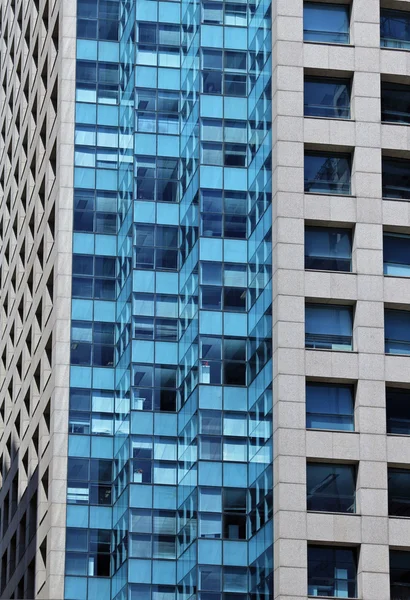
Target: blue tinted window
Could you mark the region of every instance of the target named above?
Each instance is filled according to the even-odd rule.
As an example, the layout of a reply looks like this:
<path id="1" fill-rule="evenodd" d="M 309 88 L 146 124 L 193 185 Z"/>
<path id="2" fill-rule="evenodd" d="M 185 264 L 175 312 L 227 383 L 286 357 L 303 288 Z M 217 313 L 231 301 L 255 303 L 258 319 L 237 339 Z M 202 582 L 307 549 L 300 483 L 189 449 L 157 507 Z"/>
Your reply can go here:
<path id="1" fill-rule="evenodd" d="M 387 198 L 410 199 L 410 161 L 394 158 L 382 157 L 382 195 Z"/>
<path id="2" fill-rule="evenodd" d="M 331 384 L 308 382 L 306 386 L 306 424 L 307 428 L 318 429 L 325 429 L 350 431 L 354 431 L 354 389 L 352 385 Z"/>
<path id="3" fill-rule="evenodd" d="M 385 233 L 383 237 L 383 248 L 384 274 L 391 275 L 410 277 L 410 236 L 391 233 Z"/>
<path id="4" fill-rule="evenodd" d="M 355 598 L 357 595 L 357 587 L 356 583 L 357 575 L 357 550 L 354 548 L 344 547 L 308 546 L 308 596 L 322 596 L 344 598 Z"/>
<path id="5" fill-rule="evenodd" d="M 304 112 L 305 116 L 335 118 L 350 119 L 350 82 L 346 80 L 315 78 L 306 78 L 304 85 Z"/>
<path id="6" fill-rule="evenodd" d="M 304 41 L 310 41 L 347 44 L 349 43 L 349 6 L 344 4 L 342 5 L 305 2 L 304 7 Z"/>
<path id="7" fill-rule="evenodd" d="M 305 343 L 307 348 L 342 350 L 352 350 L 352 334 L 353 316 L 352 307 L 346 306 L 319 304 L 306 304 L 306 313 L 305 330 L 306 334 Z"/>
<path id="8" fill-rule="evenodd" d="M 396 122 L 410 124 L 410 86 L 396 83 L 382 81 L 381 88 L 381 103 L 382 121 L 387 122 Z"/>
<path id="9" fill-rule="evenodd" d="M 346 154 L 306 152 L 304 163 L 304 186 L 305 192 L 315 193 L 338 194 L 342 194 L 347 195 L 351 193 L 351 156 Z"/>
<path id="10" fill-rule="evenodd" d="M 381 9 L 380 22 L 381 46 L 397 48 L 410 48 L 410 12 L 404 11 L 391 10 Z"/>
<path id="11" fill-rule="evenodd" d="M 385 352 L 391 354 L 410 354 L 410 311 L 385 309 Z"/>
<path id="12" fill-rule="evenodd" d="M 388 468 L 388 512 L 390 516 L 401 516 L 410 517 L 410 470 L 404 469 Z"/>
<path id="13" fill-rule="evenodd" d="M 351 271 L 352 240 L 351 231 L 346 229 L 317 227 L 307 227 L 305 231 L 305 269 L 311 269 L 341 271 Z"/>
<path id="14" fill-rule="evenodd" d="M 390 433 L 405 435 L 410 435 L 410 389 L 386 387 L 386 403 L 387 425 L 387 432 Z"/>
<path id="15" fill-rule="evenodd" d="M 340 465 L 324 463 L 307 463 L 307 509 L 314 511 L 339 512 L 355 512 L 355 503 L 356 471 L 354 465 Z"/>
<path id="16" fill-rule="evenodd" d="M 397 598 L 406 598 L 410 597 L 410 554 L 408 551 L 390 550 L 390 596 L 392 599 Z"/>

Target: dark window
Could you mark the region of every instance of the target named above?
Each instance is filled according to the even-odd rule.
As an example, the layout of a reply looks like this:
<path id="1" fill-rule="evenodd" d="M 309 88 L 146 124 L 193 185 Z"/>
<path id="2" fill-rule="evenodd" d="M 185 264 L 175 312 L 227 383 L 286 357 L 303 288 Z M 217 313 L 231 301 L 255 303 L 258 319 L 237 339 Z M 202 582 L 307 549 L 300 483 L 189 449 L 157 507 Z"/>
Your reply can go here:
<path id="1" fill-rule="evenodd" d="M 349 34 L 350 9 L 348 5 L 344 4 L 332 4 L 304 2 L 304 41 L 312 41 L 330 43 L 348 44 L 350 39 Z"/>
<path id="2" fill-rule="evenodd" d="M 387 432 L 390 433 L 405 435 L 410 435 L 410 389 L 387 387 L 386 390 L 386 405 L 387 427 Z"/>
<path id="3" fill-rule="evenodd" d="M 410 517 L 410 470 L 405 469 L 389 468 L 388 471 L 388 511 L 390 516 L 401 516 Z"/>
<path id="4" fill-rule="evenodd" d="M 351 231 L 347 229 L 330 228 L 322 227 L 306 227 L 305 232 L 305 268 L 309 269 L 343 271 L 351 271 L 352 239 Z"/>
<path id="5" fill-rule="evenodd" d="M 351 192 L 351 156 L 347 154 L 335 153 L 311 152 L 306 152 L 304 163 L 304 186 L 305 192 L 315 193 L 338 194 L 349 195 Z"/>
<path id="6" fill-rule="evenodd" d="M 304 89 L 304 112 L 305 116 L 350 119 L 350 81 L 341 79 L 309 78 L 305 78 Z"/>
<path id="7" fill-rule="evenodd" d="M 323 463 L 307 463 L 307 509 L 313 511 L 342 512 L 350 513 L 355 511 L 356 468 L 352 465 L 343 465 Z"/>
<path id="8" fill-rule="evenodd" d="M 382 194 L 384 198 L 410 199 L 410 161 L 396 158 L 382 157 Z"/>
<path id="9" fill-rule="evenodd" d="M 410 311 L 385 309 L 385 352 L 389 354 L 410 354 Z"/>
<path id="10" fill-rule="evenodd" d="M 405 277 L 410 277 L 410 236 L 406 235 L 390 233 L 385 233 L 383 237 L 383 249 L 384 271 L 385 275 L 393 275 Z"/>
<path id="11" fill-rule="evenodd" d="M 381 119 L 385 122 L 394 122 L 410 124 L 410 85 L 406 85 L 395 83 L 382 81 L 381 88 Z"/>
<path id="12" fill-rule="evenodd" d="M 357 587 L 356 583 L 357 575 L 357 549 L 345 547 L 308 546 L 308 596 L 321 596 L 349 598 L 355 598 L 357 594 Z"/>
<path id="13" fill-rule="evenodd" d="M 390 550 L 390 596 L 391 600 L 408 600 L 410 597 L 410 552 L 394 550 Z"/>
<path id="14" fill-rule="evenodd" d="M 352 340 L 353 314 L 352 307 L 348 306 L 320 304 L 306 304 L 305 330 L 306 334 L 305 341 L 306 348 L 341 350 L 352 350 Z"/>
<path id="15" fill-rule="evenodd" d="M 380 16 L 380 26 L 381 46 L 384 47 L 402 48 L 409 49 L 410 47 L 410 12 L 404 11 L 381 9 Z"/>
<path id="16" fill-rule="evenodd" d="M 311 382 L 306 383 L 306 428 L 348 431 L 354 431 L 354 388 L 352 385 L 332 384 Z"/>

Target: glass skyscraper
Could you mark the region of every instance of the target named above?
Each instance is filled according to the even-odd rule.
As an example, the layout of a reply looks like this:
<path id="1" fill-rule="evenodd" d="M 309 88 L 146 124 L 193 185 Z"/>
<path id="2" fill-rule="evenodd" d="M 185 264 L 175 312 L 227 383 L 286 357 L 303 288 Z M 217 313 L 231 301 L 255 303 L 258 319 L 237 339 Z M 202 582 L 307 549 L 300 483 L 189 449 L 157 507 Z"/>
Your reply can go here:
<path id="1" fill-rule="evenodd" d="M 263 598 L 272 592 L 273 551 L 272 512 L 271 218 L 271 29 L 270 3 L 127 0 L 77 0 L 77 28 L 73 258 L 65 599 L 76 600 L 94 598 L 161 600 L 192 597 Z"/>

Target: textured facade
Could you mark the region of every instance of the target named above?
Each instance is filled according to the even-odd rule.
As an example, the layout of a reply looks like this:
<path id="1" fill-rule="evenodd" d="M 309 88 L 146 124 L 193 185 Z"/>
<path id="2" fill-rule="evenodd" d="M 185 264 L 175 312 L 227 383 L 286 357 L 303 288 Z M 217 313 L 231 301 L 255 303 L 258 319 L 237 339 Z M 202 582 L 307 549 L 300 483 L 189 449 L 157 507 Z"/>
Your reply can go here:
<path id="1" fill-rule="evenodd" d="M 410 599 L 410 444 L 410 209 L 410 61 L 410 0 L 355 0 L 348 2 L 168 0 L 1 0 L 0 114 L 1 258 L 0 421 L 1 487 L 0 598 L 86 600 L 171 600 L 199 596 L 201 600 L 301 600 L 316 596 L 377 600 Z"/>
<path id="2" fill-rule="evenodd" d="M 65 503 L 68 425 L 68 389 L 70 328 L 73 146 L 74 95 L 69 75 L 74 76 L 75 41 L 69 5 L 56 1 L 2 2 L 0 12 L 1 34 L 1 206 L 1 427 L 2 485 L 0 494 L 1 514 L 1 598 L 61 598 L 64 579 L 65 531 Z"/>

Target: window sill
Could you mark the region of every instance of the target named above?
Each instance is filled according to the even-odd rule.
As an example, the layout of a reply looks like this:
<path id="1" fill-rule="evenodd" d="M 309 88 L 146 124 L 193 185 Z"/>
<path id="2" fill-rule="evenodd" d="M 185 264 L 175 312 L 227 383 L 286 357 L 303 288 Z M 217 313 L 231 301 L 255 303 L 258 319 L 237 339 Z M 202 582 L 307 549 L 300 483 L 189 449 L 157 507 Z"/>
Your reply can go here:
<path id="1" fill-rule="evenodd" d="M 323 41 L 305 40 L 303 40 L 304 44 L 320 45 L 331 46 L 341 47 L 354 48 L 355 46 L 354 44 L 348 43 L 327 42 Z"/>
<path id="2" fill-rule="evenodd" d="M 400 438 L 402 437 L 408 439 L 410 438 L 410 433 L 408 434 L 402 433 L 398 433 L 386 432 L 386 435 L 391 437 Z"/>
<path id="3" fill-rule="evenodd" d="M 396 51 L 396 52 L 399 51 L 410 52 L 410 48 L 395 47 L 379 45 L 381 50 Z"/>
<path id="4" fill-rule="evenodd" d="M 389 121 L 381 121 L 381 125 L 400 126 L 408 127 L 410 126 L 410 122 L 405 123 L 407 122 Z"/>
<path id="5" fill-rule="evenodd" d="M 387 356 L 398 357 L 405 357 L 410 359 L 410 353 L 388 353 L 386 352 L 384 353 L 387 358 Z"/>
<path id="6" fill-rule="evenodd" d="M 316 599 L 318 598 L 331 599 L 337 599 L 341 597 L 339 596 L 313 596 L 309 595 L 307 596 L 310 600 L 310 598 L 318 600 Z M 355 596 L 356 597 L 343 597 L 346 598 L 349 600 L 359 600 L 359 598 Z"/>
<path id="7" fill-rule="evenodd" d="M 343 194 L 327 192 L 312 192 L 304 191 L 304 195 L 311 196 L 319 196 L 334 197 L 349 198 L 356 199 L 356 196 L 351 194 Z"/>
<path id="8" fill-rule="evenodd" d="M 314 428 L 310 428 L 306 427 L 306 431 L 322 432 L 322 431 L 326 433 L 335 433 L 352 434 L 356 434 L 356 435 L 360 434 L 360 432 L 356 430 L 355 431 L 331 429 L 327 429 L 323 428 L 324 429 Z M 410 433 L 409 436 L 410 438 Z"/>
<path id="9" fill-rule="evenodd" d="M 340 274 L 357 275 L 357 273 L 352 271 L 339 271 L 333 270 L 313 269 L 309 269 L 305 268 L 305 272 L 320 273 Z"/>
<path id="10" fill-rule="evenodd" d="M 323 511 L 307 510 L 307 514 L 331 515 L 335 516 L 340 515 L 347 515 L 355 517 L 359 517 L 363 516 L 359 513 L 343 512 L 327 511 Z"/>
<path id="11" fill-rule="evenodd" d="M 352 123 L 356 122 L 356 119 L 346 118 L 328 117 L 318 116 L 304 115 L 304 118 L 307 119 L 317 120 L 345 122 L 352 122 Z"/>

